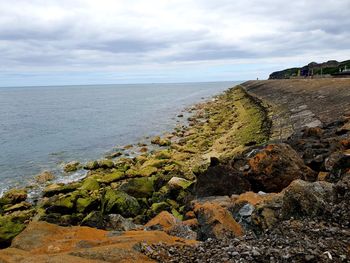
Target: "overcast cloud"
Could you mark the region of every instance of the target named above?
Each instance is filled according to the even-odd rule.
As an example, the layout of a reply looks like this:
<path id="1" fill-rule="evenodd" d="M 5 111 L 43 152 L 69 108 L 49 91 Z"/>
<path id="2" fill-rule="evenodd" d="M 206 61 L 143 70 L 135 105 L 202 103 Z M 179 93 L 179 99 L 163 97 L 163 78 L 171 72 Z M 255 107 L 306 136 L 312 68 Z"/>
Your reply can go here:
<path id="1" fill-rule="evenodd" d="M 302 65 L 312 61 L 320 62 L 331 59 L 345 60 L 350 58 L 350 0 L 310 0 L 306 1 L 264 0 L 157 0 L 98 0 L 11 0 L 0 0 L 0 86 L 15 85 L 28 85 L 145 82 L 200 81 L 246 79 L 259 77 L 266 78 L 269 72 L 284 67 Z"/>

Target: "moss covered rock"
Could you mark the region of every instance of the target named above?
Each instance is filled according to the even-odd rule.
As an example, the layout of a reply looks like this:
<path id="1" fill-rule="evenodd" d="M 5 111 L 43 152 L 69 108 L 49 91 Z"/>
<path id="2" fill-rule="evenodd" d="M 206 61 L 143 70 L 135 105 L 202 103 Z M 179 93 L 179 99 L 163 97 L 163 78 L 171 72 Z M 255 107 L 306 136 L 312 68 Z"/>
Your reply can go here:
<path id="1" fill-rule="evenodd" d="M 157 173 L 158 169 L 155 167 L 149 166 L 145 166 L 147 167 L 142 167 L 138 169 L 134 168 L 132 168 L 126 171 L 126 176 L 130 178 L 135 177 L 140 177 L 138 176 L 144 177 L 148 177 L 156 173 Z"/>
<path id="2" fill-rule="evenodd" d="M 81 162 L 76 161 L 72 161 L 64 165 L 63 170 L 67 173 L 76 171 L 82 167 L 80 163 Z"/>
<path id="3" fill-rule="evenodd" d="M 152 144 L 155 144 L 161 146 L 169 146 L 171 145 L 171 141 L 168 139 L 162 138 L 159 136 L 154 137 L 151 141 Z"/>
<path id="4" fill-rule="evenodd" d="M 97 168 L 109 169 L 114 167 L 114 162 L 112 160 L 108 159 L 103 159 L 105 160 L 100 160 L 99 159 L 98 164 L 99 167 Z"/>
<path id="5" fill-rule="evenodd" d="M 139 198 L 148 197 L 152 196 L 152 195 L 154 191 L 154 184 L 155 178 L 153 177 L 144 177 L 140 178 L 133 178 L 129 180 L 124 184 L 119 189 L 127 193 L 132 196 Z"/>
<path id="6" fill-rule="evenodd" d="M 41 173 L 35 177 L 35 179 L 38 183 L 42 184 L 52 180 L 54 179 L 54 174 L 49 171 L 45 171 Z"/>
<path id="7" fill-rule="evenodd" d="M 27 191 L 24 189 L 12 189 L 8 191 L 7 191 L 0 200 L 0 206 L 19 203 L 26 200 L 27 198 Z"/>
<path id="8" fill-rule="evenodd" d="M 0 216 L 0 248 L 8 246 L 13 238 L 19 234 L 25 227 L 25 224 L 22 223 L 17 221 L 12 220 L 11 216 Z"/>
<path id="9" fill-rule="evenodd" d="M 50 197 L 61 193 L 63 194 L 75 191 L 77 188 L 81 187 L 82 183 L 80 182 L 73 182 L 75 183 L 65 184 L 52 184 L 46 187 L 43 191 L 43 196 L 46 197 Z"/>
<path id="10" fill-rule="evenodd" d="M 10 245 L 12 239 L 16 236 L 25 228 L 26 224 L 30 218 L 34 215 L 35 211 L 32 209 L 33 210 L 20 211 L 12 212 L 14 213 L 8 215 L 2 216 L 0 216 L 0 248 Z"/>
<path id="11" fill-rule="evenodd" d="M 109 184 L 113 182 L 118 181 L 124 178 L 125 178 L 125 173 L 123 171 L 117 170 L 110 173 L 106 173 L 104 174 L 99 178 L 97 178 L 97 181 L 103 183 Z"/>
<path id="12" fill-rule="evenodd" d="M 99 163 L 95 160 L 91 161 L 90 161 L 85 164 L 83 168 L 87 170 L 94 170 L 99 168 Z"/>
<path id="13" fill-rule="evenodd" d="M 136 198 L 131 196 L 124 192 L 116 190 L 108 189 L 107 189 L 104 195 L 103 200 L 103 209 L 104 213 L 110 214 L 111 213 L 116 213 L 120 214 L 125 217 L 133 217 L 139 214 L 141 209 L 139 204 Z"/>
<path id="14" fill-rule="evenodd" d="M 158 214 L 162 211 L 170 211 L 172 209 L 170 204 L 169 204 L 166 202 L 160 202 L 158 203 L 153 203 L 151 207 L 150 208 L 150 209 L 154 215 Z"/>
<path id="15" fill-rule="evenodd" d="M 97 190 L 101 187 L 100 186 L 97 180 L 91 177 L 86 178 L 83 182 L 82 186 L 80 188 L 81 190 L 92 191 Z"/>

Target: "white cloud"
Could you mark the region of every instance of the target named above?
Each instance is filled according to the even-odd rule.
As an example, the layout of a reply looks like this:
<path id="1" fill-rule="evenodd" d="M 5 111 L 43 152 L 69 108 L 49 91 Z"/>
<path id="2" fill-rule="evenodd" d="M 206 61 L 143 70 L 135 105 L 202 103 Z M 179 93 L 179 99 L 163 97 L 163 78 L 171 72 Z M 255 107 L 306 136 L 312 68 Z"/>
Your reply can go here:
<path id="1" fill-rule="evenodd" d="M 312 0 L 307 1 L 297 0 L 293 1 L 261 0 L 219 0 L 215 1 L 203 0 L 169 0 L 165 1 L 145 0 L 131 0 L 127 1 L 115 0 L 78 0 L 74 1 L 62 0 L 15 0 L 11 1 L 0 0 L 0 69 L 4 72 L 71 72 L 96 70 L 110 72 L 118 70 L 130 74 L 139 72 L 140 68 L 147 72 L 149 68 L 174 70 L 174 66 L 179 67 L 186 65 L 189 71 L 203 62 L 212 67 L 222 65 L 254 64 L 258 61 L 268 69 L 277 61 L 283 61 L 283 64 L 306 63 L 310 60 L 331 59 L 348 59 L 350 47 L 349 17 L 350 1 Z M 251 68 L 245 72 L 252 72 Z"/>

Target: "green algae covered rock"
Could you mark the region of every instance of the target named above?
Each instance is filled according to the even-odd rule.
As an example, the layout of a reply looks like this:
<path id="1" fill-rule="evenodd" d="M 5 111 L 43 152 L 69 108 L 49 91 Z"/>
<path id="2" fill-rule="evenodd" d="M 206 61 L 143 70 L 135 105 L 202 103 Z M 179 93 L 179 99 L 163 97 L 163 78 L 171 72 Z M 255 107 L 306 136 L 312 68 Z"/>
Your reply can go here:
<path id="1" fill-rule="evenodd" d="M 108 169 L 115 167 L 114 166 L 114 162 L 112 160 L 108 159 L 103 159 L 105 160 L 99 160 L 98 163 L 99 168 Z"/>
<path id="2" fill-rule="evenodd" d="M 154 137 L 151 141 L 152 144 L 155 144 L 161 146 L 169 146 L 171 145 L 171 141 L 169 139 L 161 138 L 158 136 Z"/>
<path id="3" fill-rule="evenodd" d="M 52 184 L 46 187 L 43 191 L 43 196 L 46 197 L 50 197 L 61 193 L 63 194 L 75 191 L 77 188 L 81 187 L 82 183 L 80 182 L 72 182 L 74 183 L 66 184 Z"/>
<path id="4" fill-rule="evenodd" d="M 129 180 L 124 184 L 120 187 L 120 189 L 128 194 L 137 198 L 149 197 L 152 196 L 153 192 L 155 191 L 154 186 L 155 177 L 142 177 L 140 178 L 133 178 Z"/>
<path id="5" fill-rule="evenodd" d="M 109 184 L 113 182 L 118 181 L 125 178 L 125 175 L 123 171 L 117 170 L 110 173 L 103 174 L 100 178 L 97 178 L 97 181 L 103 183 Z"/>
<path id="6" fill-rule="evenodd" d="M 0 206 L 19 203 L 26 200 L 27 198 L 27 191 L 24 189 L 12 189 L 8 191 L 7 191 L 0 200 Z"/>
<path id="7" fill-rule="evenodd" d="M 170 211 L 171 209 L 171 205 L 164 201 L 163 202 L 155 203 L 153 203 L 151 207 L 150 208 L 150 209 L 154 215 L 158 214 L 162 211 Z"/>
<path id="8" fill-rule="evenodd" d="M 0 216 L 0 248 L 10 245 L 12 239 L 16 236 L 25 228 L 26 224 L 27 221 L 33 216 L 35 212 L 34 209 L 30 209 L 32 210 L 18 211 L 14 212 L 8 215 Z"/>
<path id="9" fill-rule="evenodd" d="M 128 177 L 130 178 L 135 177 L 140 177 L 138 176 L 144 177 L 148 177 L 156 173 L 157 173 L 158 169 L 155 167 L 149 166 L 145 166 L 147 167 L 142 167 L 139 169 L 132 168 L 126 171 L 127 178 Z"/>
<path id="10" fill-rule="evenodd" d="M 81 162 L 76 161 L 72 161 L 70 162 L 66 164 L 65 164 L 63 168 L 64 172 L 68 173 L 76 171 L 82 167 L 80 163 Z"/>
<path id="11" fill-rule="evenodd" d="M 9 245 L 12 239 L 16 236 L 25 228 L 25 224 L 22 223 L 17 221 L 12 220 L 11 216 L 0 216 L 0 247 L 3 247 Z"/>
<path id="12" fill-rule="evenodd" d="M 141 208 L 136 198 L 131 196 L 124 192 L 116 190 L 108 189 L 107 189 L 104 195 L 103 200 L 103 209 L 104 213 L 108 214 L 115 213 L 121 214 L 124 217 L 133 217 L 139 214 L 141 210 Z"/>
<path id="13" fill-rule="evenodd" d="M 186 189 L 194 183 L 190 181 L 182 178 L 176 177 L 172 177 L 167 184 L 169 188 L 169 189 L 173 190 L 177 190 L 181 189 L 185 190 Z"/>
<path id="14" fill-rule="evenodd" d="M 94 170 L 99 168 L 99 163 L 95 160 L 87 162 L 83 168 L 87 170 Z"/>
<path id="15" fill-rule="evenodd" d="M 76 208 L 77 212 L 81 213 L 85 213 L 92 210 L 98 206 L 98 198 L 94 196 L 88 196 L 86 197 L 79 197 L 76 201 Z"/>
<path id="16" fill-rule="evenodd" d="M 92 191 L 97 190 L 101 187 L 100 186 L 97 180 L 91 177 L 86 178 L 83 182 L 82 186 L 80 188 L 81 190 Z"/>

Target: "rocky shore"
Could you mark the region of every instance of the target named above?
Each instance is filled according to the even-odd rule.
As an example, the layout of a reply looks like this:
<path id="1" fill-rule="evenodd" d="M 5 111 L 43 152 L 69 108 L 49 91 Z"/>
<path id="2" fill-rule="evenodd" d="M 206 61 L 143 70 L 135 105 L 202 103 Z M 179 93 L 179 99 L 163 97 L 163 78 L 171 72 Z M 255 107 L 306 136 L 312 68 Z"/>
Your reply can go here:
<path id="1" fill-rule="evenodd" d="M 133 159 L 118 152 L 111 153 L 106 159 L 92 161 L 85 164 L 71 162 L 64 167 L 68 174 L 82 168 L 88 171 L 86 178 L 70 184 L 52 184 L 47 173 L 38 178 L 46 185 L 41 197 L 33 202 L 28 202 L 26 189 L 12 189 L 0 199 L 0 244 L 4 249 L 0 251 L 0 262 L 62 262 L 62 258 L 70 262 L 314 262 L 348 262 L 350 258 L 350 86 L 350 80 L 328 80 L 251 81 L 231 89 L 210 101 L 196 105 L 186 127 L 182 127 L 167 136 L 152 138 L 153 148 L 148 145 L 137 145 L 141 153 Z"/>

